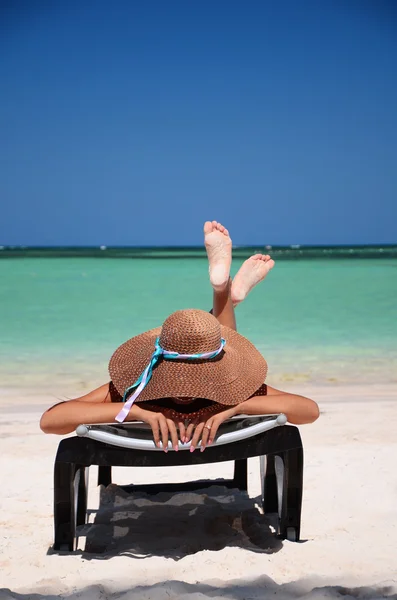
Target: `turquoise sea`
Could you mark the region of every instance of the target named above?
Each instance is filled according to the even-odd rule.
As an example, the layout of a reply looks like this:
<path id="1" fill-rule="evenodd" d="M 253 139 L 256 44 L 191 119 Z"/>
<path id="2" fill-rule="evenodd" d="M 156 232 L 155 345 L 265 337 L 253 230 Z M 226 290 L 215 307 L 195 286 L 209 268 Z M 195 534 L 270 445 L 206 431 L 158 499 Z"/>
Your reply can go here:
<path id="1" fill-rule="evenodd" d="M 72 390 L 107 381 L 107 362 L 114 349 L 129 337 L 160 324 L 170 312 L 182 308 L 211 308 L 211 290 L 208 282 L 207 263 L 202 252 L 177 250 L 170 251 L 157 249 L 139 254 L 116 254 L 82 251 L 70 257 L 70 250 L 10 253 L 0 260 L 0 386 L 39 390 L 55 390 L 61 395 Z M 360 258 L 355 251 L 346 254 L 301 255 L 297 249 L 291 261 L 274 251 L 276 266 L 270 274 L 237 309 L 238 330 L 257 345 L 269 363 L 269 382 L 275 385 L 285 382 L 329 384 L 346 383 L 391 383 L 397 381 L 397 257 L 382 257 L 382 253 L 373 254 L 379 258 Z M 250 252 L 241 250 L 234 253 L 233 273 Z"/>

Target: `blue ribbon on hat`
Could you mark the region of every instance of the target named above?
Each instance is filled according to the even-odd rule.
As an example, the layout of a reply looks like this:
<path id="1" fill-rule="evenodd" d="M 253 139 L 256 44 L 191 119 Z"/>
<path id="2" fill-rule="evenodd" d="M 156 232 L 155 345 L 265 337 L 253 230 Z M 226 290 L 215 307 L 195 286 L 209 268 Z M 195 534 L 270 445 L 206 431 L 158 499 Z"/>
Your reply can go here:
<path id="1" fill-rule="evenodd" d="M 211 359 L 216 357 L 223 349 L 226 343 L 225 339 L 221 337 L 221 345 L 217 350 L 205 353 L 187 354 L 182 354 L 166 350 L 160 346 L 160 339 L 158 336 L 155 341 L 155 349 L 151 357 L 149 364 L 134 383 L 125 390 L 123 397 L 124 406 L 115 419 L 117 421 L 121 423 L 125 420 L 133 404 L 138 396 L 149 382 L 152 376 L 154 368 L 162 356 L 166 360 L 182 360 L 186 359 L 190 360 L 203 359 Z M 128 396 L 134 388 L 137 388 L 128 400 L 127 399 Z"/>

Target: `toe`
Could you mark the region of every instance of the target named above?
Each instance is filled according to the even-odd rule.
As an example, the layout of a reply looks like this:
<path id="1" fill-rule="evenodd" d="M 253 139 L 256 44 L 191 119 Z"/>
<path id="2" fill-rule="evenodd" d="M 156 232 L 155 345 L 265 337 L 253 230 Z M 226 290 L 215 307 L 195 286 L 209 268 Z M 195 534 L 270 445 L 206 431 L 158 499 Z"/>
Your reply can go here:
<path id="1" fill-rule="evenodd" d="M 204 225 L 204 232 L 205 234 L 210 233 L 213 231 L 213 223 L 210 221 L 206 221 Z"/>
<path id="2" fill-rule="evenodd" d="M 212 223 L 216 223 L 216 229 L 222 233 L 226 236 L 229 237 L 229 233 L 227 229 L 220 223 L 215 221 L 215 222 Z"/>

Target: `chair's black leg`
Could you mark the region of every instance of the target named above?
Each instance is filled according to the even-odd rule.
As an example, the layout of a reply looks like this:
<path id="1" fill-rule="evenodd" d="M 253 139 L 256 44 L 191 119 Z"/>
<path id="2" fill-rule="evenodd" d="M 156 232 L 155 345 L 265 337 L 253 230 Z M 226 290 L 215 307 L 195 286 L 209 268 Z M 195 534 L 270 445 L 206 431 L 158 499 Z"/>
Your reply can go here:
<path id="1" fill-rule="evenodd" d="M 299 541 L 300 537 L 301 514 L 303 483 L 303 448 L 293 449 L 280 454 L 284 464 L 283 487 L 283 492 L 281 513 L 280 520 L 280 536 L 291 541 Z"/>
<path id="2" fill-rule="evenodd" d="M 263 506 L 264 514 L 273 513 L 279 513 L 278 498 L 278 493 L 277 480 L 275 468 L 275 455 L 270 454 L 265 457 L 266 463 L 266 468 L 264 480 L 263 484 L 264 488 L 263 501 Z"/>
<path id="3" fill-rule="evenodd" d="M 76 477 L 78 477 L 77 489 L 75 489 L 75 493 L 77 492 L 77 499 L 76 522 L 76 526 L 84 525 L 86 521 L 87 503 L 87 492 L 88 494 L 87 485 L 88 467 L 78 465 L 76 472 Z"/>
<path id="4" fill-rule="evenodd" d="M 234 472 L 233 481 L 237 488 L 243 491 L 247 491 L 248 483 L 248 463 L 247 459 L 239 459 L 235 460 L 234 467 Z"/>
<path id="5" fill-rule="evenodd" d="M 98 481 L 97 485 L 103 485 L 106 487 L 110 484 L 112 483 L 112 475 L 111 466 L 99 466 L 98 469 Z"/>
<path id="6" fill-rule="evenodd" d="M 74 489 L 75 465 L 71 463 L 55 462 L 54 477 L 54 541 L 53 550 L 63 550 L 72 551 L 74 550 L 76 526 L 75 520 Z"/>

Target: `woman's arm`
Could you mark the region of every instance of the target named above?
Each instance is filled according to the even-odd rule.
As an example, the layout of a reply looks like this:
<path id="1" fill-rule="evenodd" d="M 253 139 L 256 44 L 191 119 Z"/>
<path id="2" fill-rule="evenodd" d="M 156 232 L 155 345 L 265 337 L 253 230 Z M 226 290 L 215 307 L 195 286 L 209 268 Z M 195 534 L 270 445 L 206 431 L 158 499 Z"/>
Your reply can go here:
<path id="1" fill-rule="evenodd" d="M 79 424 L 85 424 L 114 422 L 122 406 L 121 398 L 115 389 L 112 383 L 108 383 L 82 397 L 57 404 L 46 411 L 41 417 L 40 426 L 43 432 L 63 435 L 73 432 Z M 164 451 L 168 452 L 168 440 L 171 439 L 174 449 L 178 449 L 178 434 L 175 422 L 161 413 L 157 413 L 141 408 L 138 404 L 134 404 L 126 417 L 126 421 L 144 421 L 151 426 L 155 443 L 159 447 L 163 447 Z M 179 423 L 181 437 L 185 435 L 184 423 Z"/>
<path id="2" fill-rule="evenodd" d="M 317 404 L 312 400 L 305 397 L 288 393 L 266 386 L 265 391 L 268 395 L 254 396 L 234 406 L 226 408 L 221 412 L 207 417 L 203 417 L 198 424 L 189 425 L 187 429 L 187 441 L 191 441 L 191 451 L 194 450 L 201 438 L 201 452 L 214 441 L 219 427 L 224 421 L 233 416 L 239 414 L 258 415 L 275 414 L 284 413 L 289 423 L 300 425 L 314 422 L 319 416 L 319 410 Z"/>
<path id="3" fill-rule="evenodd" d="M 279 393 L 272 393 L 269 395 L 252 397 L 236 406 L 236 414 L 272 414 L 283 413 L 287 416 L 288 422 L 299 425 L 314 422 L 319 416 L 319 409 L 317 404 L 312 400 L 302 396 L 281 392 Z"/>
<path id="4" fill-rule="evenodd" d="M 114 421 L 121 408 L 121 403 L 111 403 L 111 394 L 108 383 L 79 398 L 59 403 L 47 410 L 42 416 L 40 422 L 40 427 L 44 433 L 67 434 L 75 430 L 78 425 L 84 423 L 104 423 Z M 128 421 L 139 420 L 136 413 L 140 412 L 133 406 L 127 418 Z"/>

